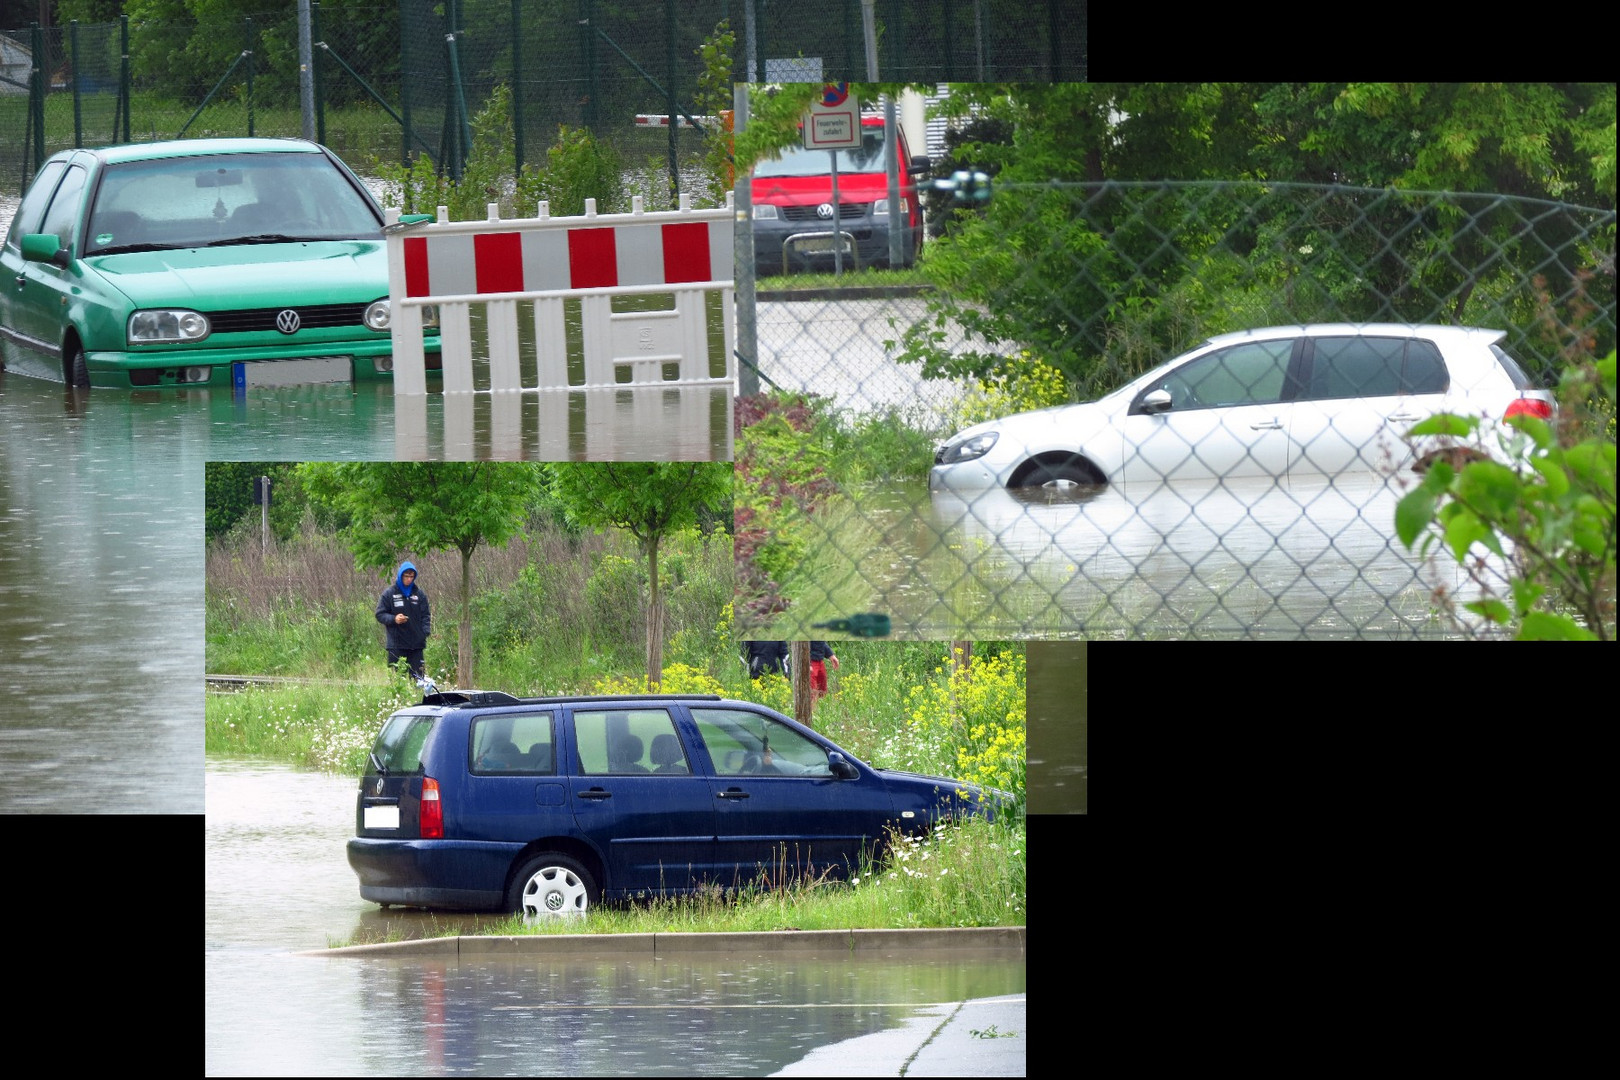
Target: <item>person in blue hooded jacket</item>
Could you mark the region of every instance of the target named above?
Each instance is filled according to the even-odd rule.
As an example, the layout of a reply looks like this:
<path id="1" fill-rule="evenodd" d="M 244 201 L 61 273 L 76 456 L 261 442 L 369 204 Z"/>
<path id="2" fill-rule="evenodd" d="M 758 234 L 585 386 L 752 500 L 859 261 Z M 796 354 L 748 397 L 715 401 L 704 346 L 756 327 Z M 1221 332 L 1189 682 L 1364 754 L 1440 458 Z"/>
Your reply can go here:
<path id="1" fill-rule="evenodd" d="M 406 561 L 400 565 L 394 584 L 381 594 L 374 616 L 386 631 L 387 664 L 393 668 L 401 658 L 405 660 L 412 676 L 422 678 L 424 674 L 423 653 L 431 628 L 431 613 L 427 596 L 416 582 L 417 572 L 413 563 Z"/>

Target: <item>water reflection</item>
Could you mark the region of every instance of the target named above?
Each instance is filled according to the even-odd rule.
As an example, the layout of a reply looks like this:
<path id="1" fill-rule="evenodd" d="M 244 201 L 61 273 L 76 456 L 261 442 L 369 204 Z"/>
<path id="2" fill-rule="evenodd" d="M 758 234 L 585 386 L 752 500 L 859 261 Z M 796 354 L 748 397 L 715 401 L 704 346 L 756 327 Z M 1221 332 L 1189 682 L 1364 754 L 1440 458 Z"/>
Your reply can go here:
<path id="1" fill-rule="evenodd" d="M 1049 614 L 1061 615 L 1048 628 L 1060 632 L 1138 632 L 1160 636 L 1415 636 L 1441 633 L 1430 600 L 1437 585 L 1466 595 L 1472 587 L 1459 569 L 1411 555 L 1394 536 L 1394 506 L 1404 491 L 1397 484 L 1369 475 L 1296 481 L 1283 486 L 1261 479 L 1164 486 L 1148 496 L 1127 498 L 1114 488 L 1079 489 L 1071 496 L 1048 500 L 995 490 L 964 498 L 942 493 L 933 499 L 933 518 L 941 535 L 974 553 L 972 567 L 992 583 L 1007 577 L 1004 567 L 1017 568 L 1013 591 L 1040 589 L 1050 596 Z"/>
<path id="2" fill-rule="evenodd" d="M 210 761 L 207 768 L 205 971 L 206 1072 L 210 1075 L 404 1075 L 478 1072 L 554 1076 L 635 1075 L 758 1075 L 780 1069 L 822 1046 L 895 1027 L 932 1004 L 1023 992 L 1024 963 L 1001 955 L 909 955 L 904 962 L 836 957 L 595 958 L 560 959 L 534 956 L 460 961 L 304 955 L 367 925 L 375 906 L 361 901 L 343 849 L 353 823 L 355 780 L 257 763 Z"/>
<path id="3" fill-rule="evenodd" d="M 1027 681 L 1028 808 L 1031 813 L 1086 813 L 1088 691 L 1087 642 L 1034 642 L 1026 645 Z"/>
<path id="4" fill-rule="evenodd" d="M 928 493 L 920 483 L 860 493 L 836 512 L 820 516 L 829 529 L 817 545 L 815 578 L 791 583 L 796 604 L 761 637 L 802 638 L 813 624 L 844 616 L 852 581 L 871 591 L 871 609 L 890 614 L 897 636 L 931 639 L 1015 637 L 1425 637 L 1458 633 L 1436 610 L 1435 589 L 1443 588 L 1460 601 L 1479 595 L 1479 586 L 1450 561 L 1411 555 L 1394 535 L 1394 509 L 1403 489 L 1372 476 L 1276 484 L 1262 480 L 1176 485 L 1130 500 L 1111 487 L 1076 488 L 1065 492 L 988 490 L 970 494 Z"/>

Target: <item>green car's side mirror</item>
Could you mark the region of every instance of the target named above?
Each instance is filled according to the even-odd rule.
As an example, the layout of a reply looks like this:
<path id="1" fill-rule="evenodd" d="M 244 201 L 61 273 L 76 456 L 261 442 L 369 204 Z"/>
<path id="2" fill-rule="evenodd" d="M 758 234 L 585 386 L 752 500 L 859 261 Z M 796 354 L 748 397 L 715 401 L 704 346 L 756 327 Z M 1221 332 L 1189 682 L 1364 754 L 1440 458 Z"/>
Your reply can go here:
<path id="1" fill-rule="evenodd" d="M 63 248 L 57 235 L 51 234 L 26 234 L 22 237 L 21 246 L 24 259 L 29 261 L 50 262 L 65 266 L 68 259 L 68 250 Z"/>

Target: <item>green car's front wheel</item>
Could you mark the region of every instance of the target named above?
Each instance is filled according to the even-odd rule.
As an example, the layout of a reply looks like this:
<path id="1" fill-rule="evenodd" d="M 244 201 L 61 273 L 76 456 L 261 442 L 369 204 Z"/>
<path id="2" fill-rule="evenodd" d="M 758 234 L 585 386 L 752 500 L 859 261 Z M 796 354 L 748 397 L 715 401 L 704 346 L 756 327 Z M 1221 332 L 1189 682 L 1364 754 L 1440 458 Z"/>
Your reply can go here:
<path id="1" fill-rule="evenodd" d="M 72 347 L 66 366 L 67 377 L 70 386 L 78 388 L 87 388 L 91 386 L 84 349 L 81 345 L 75 343 Z"/>

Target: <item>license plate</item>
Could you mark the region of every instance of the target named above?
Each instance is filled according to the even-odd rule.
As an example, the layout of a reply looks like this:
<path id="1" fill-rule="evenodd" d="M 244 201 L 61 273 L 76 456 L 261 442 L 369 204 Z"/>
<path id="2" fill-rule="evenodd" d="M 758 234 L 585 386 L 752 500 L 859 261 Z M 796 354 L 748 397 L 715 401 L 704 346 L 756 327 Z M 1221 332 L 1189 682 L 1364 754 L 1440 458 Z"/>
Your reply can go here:
<path id="1" fill-rule="evenodd" d="M 366 806 L 364 809 L 363 818 L 365 829 L 399 829 L 399 808 L 395 806 Z"/>
<path id="2" fill-rule="evenodd" d="M 240 362 L 233 365 L 233 384 L 239 390 L 255 387 L 270 387 L 321 383 L 348 382 L 352 380 L 352 363 L 348 356 L 304 358 L 274 361 Z"/>
<path id="3" fill-rule="evenodd" d="M 797 242 L 797 245 L 802 252 L 809 253 L 829 253 L 841 248 L 847 251 L 849 246 L 838 238 L 830 236 L 805 239 Z"/>

